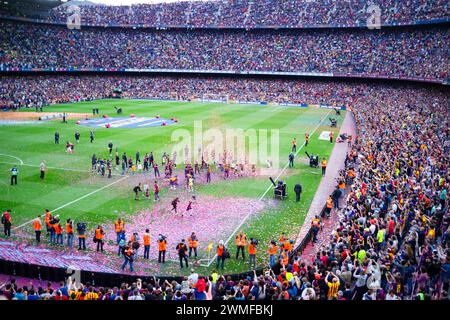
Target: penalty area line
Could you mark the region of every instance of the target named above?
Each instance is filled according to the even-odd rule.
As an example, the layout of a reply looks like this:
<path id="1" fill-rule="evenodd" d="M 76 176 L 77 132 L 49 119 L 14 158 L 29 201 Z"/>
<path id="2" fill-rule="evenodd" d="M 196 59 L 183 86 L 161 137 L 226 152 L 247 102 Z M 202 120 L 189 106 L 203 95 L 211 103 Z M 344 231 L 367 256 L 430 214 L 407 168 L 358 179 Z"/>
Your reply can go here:
<path id="1" fill-rule="evenodd" d="M 85 170 L 72 168 L 64 168 L 58 167 L 46 166 L 47 169 L 59 170 L 63 171 L 67 171 L 83 173 L 89 173 L 87 174 L 93 173 L 93 172 L 89 170 Z M 27 164 L 23 163 L 19 164 L 10 162 L 1 162 L 0 160 L 0 164 L 17 165 L 29 167 L 40 168 L 40 166 L 38 165 Z M 123 176 L 121 175 L 116 173 L 112 173 L 112 176 Z"/>

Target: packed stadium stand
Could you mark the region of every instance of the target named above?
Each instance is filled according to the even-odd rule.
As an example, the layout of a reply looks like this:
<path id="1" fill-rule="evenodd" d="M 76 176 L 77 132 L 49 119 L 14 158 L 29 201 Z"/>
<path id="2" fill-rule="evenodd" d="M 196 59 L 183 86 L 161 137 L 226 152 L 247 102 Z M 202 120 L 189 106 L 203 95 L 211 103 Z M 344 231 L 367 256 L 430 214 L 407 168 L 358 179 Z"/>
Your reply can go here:
<path id="1" fill-rule="evenodd" d="M 6 109 L 28 108 L 40 103 L 45 105 L 108 98 L 114 88 L 121 88 L 124 98 L 145 98 L 172 99 L 174 91 L 179 100 L 188 101 L 201 98 L 205 94 L 227 94 L 231 100 L 276 103 L 303 103 L 347 105 L 354 115 L 358 136 L 351 146 L 340 178 L 346 180 L 350 170 L 355 174 L 339 210 L 334 211 L 335 229 L 320 235 L 323 244 L 306 257 L 302 254 L 303 248 L 294 251 L 286 265 L 282 260 L 273 271 L 228 276 L 215 273 L 201 276 L 194 282 L 185 278 L 173 278 L 171 283 L 149 278 L 143 283 L 132 280 L 128 283 L 99 287 L 89 283 L 71 285 L 51 283 L 40 288 L 8 281 L 0 288 L 6 299 L 103 300 L 449 300 L 450 258 L 450 217 L 448 207 L 450 130 L 448 124 L 449 89 L 447 85 L 449 74 L 449 3 L 443 0 L 379 0 L 381 29 L 367 27 L 375 9 L 364 1 L 232 0 L 148 5 L 118 6 L 80 5 L 81 29 L 68 29 L 66 25 L 69 3 L 39 14 L 14 14 L 2 7 L 0 26 L 0 106 Z"/>

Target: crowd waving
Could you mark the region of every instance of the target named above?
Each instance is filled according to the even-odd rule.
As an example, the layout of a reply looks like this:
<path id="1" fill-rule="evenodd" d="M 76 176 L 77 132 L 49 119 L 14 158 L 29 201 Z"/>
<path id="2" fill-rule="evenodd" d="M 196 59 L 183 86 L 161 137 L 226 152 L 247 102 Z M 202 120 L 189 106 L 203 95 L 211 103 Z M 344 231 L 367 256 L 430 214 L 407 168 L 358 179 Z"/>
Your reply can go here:
<path id="1" fill-rule="evenodd" d="M 2 22 L 0 26 L 0 36 L 4 40 L 0 46 L 0 68 L 30 68 L 147 69 L 203 70 L 241 72 L 255 71 L 274 72 L 301 72 L 324 73 L 357 74 L 436 79 L 445 79 L 448 75 L 448 59 L 446 43 L 444 39 L 448 38 L 448 29 L 440 27 L 417 30 L 379 30 L 375 32 L 367 30 L 277 31 L 271 30 L 250 32 L 244 31 L 198 30 L 147 31 L 127 29 L 95 28 L 84 28 L 80 30 L 71 30 L 63 26 L 52 26 Z"/>
<path id="2" fill-rule="evenodd" d="M 354 112 L 359 134 L 350 148 L 343 177 L 352 171 L 352 178 L 345 192 L 343 209 L 334 208 L 330 219 L 334 219 L 336 226 L 312 259 L 307 259 L 298 252 L 288 259 L 278 257 L 281 268 L 265 269 L 262 273 L 235 279 L 214 271 L 209 275 L 199 275 L 194 271 L 181 281 L 163 282 L 155 278 L 146 283 L 139 281 L 114 288 L 102 288 L 73 282 L 42 288 L 7 283 L 2 290 L 3 296 L 10 299 L 141 300 L 322 300 L 429 300 L 448 299 L 450 268 L 448 192 L 449 181 L 449 163 L 448 90 L 428 89 L 402 85 L 396 86 L 307 81 L 243 80 L 188 78 L 135 78 L 119 77 L 101 78 L 41 77 L 20 81 L 16 78 L 1 79 L 17 89 L 22 84 L 21 95 L 26 97 L 34 82 L 56 87 L 57 93 L 48 92 L 49 97 L 55 98 L 77 87 L 81 97 L 89 90 L 92 98 L 97 98 L 94 83 L 99 83 L 101 93 L 112 84 L 122 84 L 130 96 L 152 93 L 162 95 L 174 86 L 182 97 L 194 96 L 209 88 L 227 91 L 236 96 L 254 99 L 262 90 L 276 101 L 288 97 L 317 103 L 322 100 L 350 107 Z M 85 83 L 79 87 L 73 86 L 73 81 Z"/>
<path id="3" fill-rule="evenodd" d="M 299 0 L 285 0 L 281 1 L 265 0 L 231 0 L 229 1 L 192 1 L 164 4 L 141 4 L 129 6 L 80 6 L 80 15 L 84 24 L 104 25 L 108 24 L 131 25 L 168 26 L 209 27 L 265 27 L 270 26 L 295 27 L 328 25 L 333 26 L 365 26 L 368 18 L 374 10 L 370 2 L 354 0 L 329 0 L 321 1 Z M 410 24 L 415 22 L 449 18 L 448 2 L 443 0 L 415 0 L 411 1 L 391 0 L 376 1 L 379 9 L 381 22 L 387 25 L 402 23 Z M 57 23 L 65 23 L 68 16 L 74 11 L 66 6 L 59 6 L 50 12 L 50 16 L 45 20 Z"/>

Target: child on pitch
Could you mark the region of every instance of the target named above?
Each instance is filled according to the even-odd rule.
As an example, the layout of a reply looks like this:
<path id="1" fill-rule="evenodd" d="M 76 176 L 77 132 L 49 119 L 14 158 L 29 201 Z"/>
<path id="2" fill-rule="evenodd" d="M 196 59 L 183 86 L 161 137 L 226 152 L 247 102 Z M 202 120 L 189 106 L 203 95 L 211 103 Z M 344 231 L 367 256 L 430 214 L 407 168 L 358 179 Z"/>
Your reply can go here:
<path id="1" fill-rule="evenodd" d="M 153 187 L 155 199 L 154 200 L 155 202 L 159 200 L 159 187 L 157 183 L 157 181 L 154 182 L 154 187 Z"/>
<path id="2" fill-rule="evenodd" d="M 188 190 L 189 192 L 193 192 L 194 190 L 194 180 L 193 176 L 189 175 L 188 178 Z"/>
<path id="3" fill-rule="evenodd" d="M 175 211 L 175 214 L 177 214 L 177 206 L 180 201 L 178 197 L 174 199 L 171 203 L 172 207 L 171 211 Z"/>
<path id="4" fill-rule="evenodd" d="M 192 216 L 193 214 L 193 205 L 195 204 L 196 198 L 195 196 L 192 196 L 191 200 L 190 200 L 186 209 L 186 215 L 190 214 L 188 215 Z"/>
<path id="5" fill-rule="evenodd" d="M 146 183 L 144 183 L 143 188 L 145 195 L 146 199 L 149 199 L 150 192 L 149 189 L 149 185 Z"/>
<path id="6" fill-rule="evenodd" d="M 169 181 L 170 185 L 170 188 L 168 189 L 172 190 L 176 190 L 177 182 L 177 177 L 176 175 L 171 177 L 170 177 Z"/>

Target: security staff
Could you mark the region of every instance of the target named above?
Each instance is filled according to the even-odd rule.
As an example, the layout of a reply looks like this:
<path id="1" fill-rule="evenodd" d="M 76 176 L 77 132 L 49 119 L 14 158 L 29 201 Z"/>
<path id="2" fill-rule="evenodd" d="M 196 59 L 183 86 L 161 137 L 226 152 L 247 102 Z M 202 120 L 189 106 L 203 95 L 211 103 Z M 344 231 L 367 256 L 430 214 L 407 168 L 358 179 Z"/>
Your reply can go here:
<path id="1" fill-rule="evenodd" d="M 191 236 L 188 238 L 189 252 L 189 257 L 191 257 L 191 254 L 193 250 L 194 252 L 195 258 L 197 258 L 197 254 L 198 240 L 196 235 L 195 232 L 192 232 Z"/>
<path id="2" fill-rule="evenodd" d="M 245 261 L 245 255 L 244 251 L 246 244 L 247 236 L 243 233 L 242 229 L 236 237 L 236 245 L 237 249 L 236 254 L 236 260 L 238 260 L 239 252 L 242 251 L 242 256 Z"/>
<path id="3" fill-rule="evenodd" d="M 323 158 L 321 163 L 322 169 L 322 176 L 325 176 L 327 164 L 327 160 L 324 158 Z"/>
<path id="4" fill-rule="evenodd" d="M 165 263 L 165 258 L 167 242 L 165 238 L 161 235 L 160 235 L 157 242 L 158 242 L 158 263 Z"/>
<path id="5" fill-rule="evenodd" d="M 18 170 L 16 166 L 13 166 L 10 171 L 11 171 L 11 185 L 17 185 L 17 182 Z"/>

